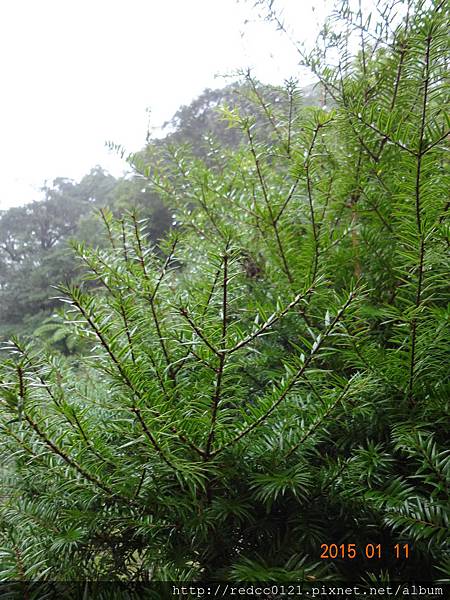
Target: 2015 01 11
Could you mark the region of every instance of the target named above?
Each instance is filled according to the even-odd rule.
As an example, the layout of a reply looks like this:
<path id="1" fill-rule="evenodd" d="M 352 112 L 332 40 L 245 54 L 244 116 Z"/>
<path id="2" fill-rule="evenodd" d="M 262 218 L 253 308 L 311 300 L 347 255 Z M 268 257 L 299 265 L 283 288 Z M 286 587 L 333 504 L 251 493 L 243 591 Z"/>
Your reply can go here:
<path id="1" fill-rule="evenodd" d="M 355 543 L 339 544 L 322 544 L 320 558 L 328 560 L 341 559 L 355 559 L 358 555 L 370 559 L 381 559 L 386 552 L 386 549 L 383 549 L 381 544 L 375 544 L 369 543 L 360 548 Z M 410 555 L 410 549 L 408 544 L 395 544 L 392 549 L 394 557 L 397 559 L 408 559 Z"/>

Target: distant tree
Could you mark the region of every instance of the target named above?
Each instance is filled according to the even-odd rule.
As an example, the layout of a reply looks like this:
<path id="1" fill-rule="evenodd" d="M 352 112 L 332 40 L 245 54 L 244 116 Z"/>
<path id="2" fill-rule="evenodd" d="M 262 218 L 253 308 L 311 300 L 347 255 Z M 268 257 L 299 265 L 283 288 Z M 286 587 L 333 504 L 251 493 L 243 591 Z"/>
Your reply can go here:
<path id="1" fill-rule="evenodd" d="M 114 202 L 117 179 L 105 171 L 99 166 L 95 166 L 88 174 L 84 176 L 76 186 L 76 193 L 78 197 L 94 206 L 98 208 L 105 206 L 111 206 Z"/>
<path id="2" fill-rule="evenodd" d="M 111 207 L 116 216 L 120 216 L 129 211 L 137 211 L 141 216 L 141 218 L 148 219 L 148 232 L 151 239 L 156 243 L 162 239 L 168 232 L 172 225 L 172 219 L 169 208 L 162 201 L 160 195 L 150 188 L 147 181 L 136 174 L 132 177 L 123 179 L 119 181 L 115 191 L 115 199 L 114 203 Z"/>
<path id="3" fill-rule="evenodd" d="M 0 259 L 2 266 L 0 273 L 0 336 L 13 331 L 31 333 L 56 305 L 51 285 L 58 281 L 69 281 L 75 278 L 77 266 L 67 245 L 69 238 L 78 236 L 96 240 L 86 223 L 87 219 L 92 220 L 94 210 L 113 203 L 116 180 L 97 166 L 78 183 L 65 178 L 56 178 L 51 186 L 47 185 L 42 188 L 44 198 L 21 207 L 9 209 L 0 213 Z"/>

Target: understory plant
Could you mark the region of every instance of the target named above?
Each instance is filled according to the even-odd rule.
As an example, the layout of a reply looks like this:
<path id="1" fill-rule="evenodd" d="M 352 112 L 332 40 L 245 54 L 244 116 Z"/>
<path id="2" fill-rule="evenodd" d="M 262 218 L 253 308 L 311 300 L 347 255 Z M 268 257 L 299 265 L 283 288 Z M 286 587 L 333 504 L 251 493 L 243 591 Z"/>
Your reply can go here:
<path id="1" fill-rule="evenodd" d="M 246 89 L 254 109 L 245 113 L 223 106 L 220 117 L 242 132 L 242 144 L 235 150 L 206 138 L 206 159 L 181 146 L 141 152 L 130 158 L 136 171 L 171 208 L 175 224 L 172 233 L 156 247 L 151 245 L 138 214 L 102 215 L 110 248 L 73 245 L 85 273 L 85 284 L 58 287 L 66 309 L 66 326 L 85 351 L 69 359 L 42 349 L 32 340 L 11 339 L 1 371 L 1 417 L 0 578 L 4 580 L 210 580 L 215 581 L 444 580 L 450 565 L 445 543 L 448 530 L 449 453 L 448 448 L 449 348 L 448 267 L 448 87 L 448 16 L 444 1 L 380 4 L 377 25 L 345 1 L 323 33 L 321 46 L 301 59 L 315 72 L 324 95 L 324 107 L 305 107 L 298 84 L 290 80 L 279 92 L 280 102 L 266 100 L 259 84 L 248 73 Z M 330 543 L 344 548 L 335 559 L 322 557 Z M 380 547 L 381 559 L 367 557 L 367 544 Z M 346 556 L 348 544 L 355 544 L 356 558 Z"/>

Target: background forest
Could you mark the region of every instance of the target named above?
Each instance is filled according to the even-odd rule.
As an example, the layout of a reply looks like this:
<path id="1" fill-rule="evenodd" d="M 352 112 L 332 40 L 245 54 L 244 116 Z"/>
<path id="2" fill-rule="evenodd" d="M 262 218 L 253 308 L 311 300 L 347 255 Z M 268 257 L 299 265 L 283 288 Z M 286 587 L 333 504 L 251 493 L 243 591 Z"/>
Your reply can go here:
<path id="1" fill-rule="evenodd" d="M 128 157 L 134 175 L 116 179 L 96 167 L 78 183 L 60 178 L 44 189 L 45 199 L 0 213 L 0 334 L 2 345 L 0 424 L 1 437 L 0 574 L 5 581 L 55 580 L 366 581 L 448 581 L 450 570 L 448 547 L 449 427 L 448 148 L 448 5 L 441 0 L 380 3 L 370 16 L 342 1 L 310 54 L 297 47 L 301 61 L 313 71 L 318 83 L 306 88 L 292 80 L 280 88 L 261 84 L 247 72 L 239 83 L 208 91 L 176 114 L 165 139 L 149 139 L 146 147 Z M 285 29 L 271 3 L 260 2 L 270 21 Z M 338 545 L 337 557 L 323 557 L 325 543 Z M 372 543 L 376 560 L 363 552 Z"/>

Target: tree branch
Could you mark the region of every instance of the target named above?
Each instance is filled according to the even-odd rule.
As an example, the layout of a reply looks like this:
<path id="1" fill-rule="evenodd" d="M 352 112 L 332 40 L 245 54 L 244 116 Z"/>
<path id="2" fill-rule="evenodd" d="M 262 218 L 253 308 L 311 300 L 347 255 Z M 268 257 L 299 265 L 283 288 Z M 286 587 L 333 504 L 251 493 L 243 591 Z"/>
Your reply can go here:
<path id="1" fill-rule="evenodd" d="M 315 345 L 301 367 L 297 371 L 283 391 L 280 396 L 269 409 L 264 412 L 260 417 L 231 440 L 223 445 L 223 446 L 210 455 L 214 456 L 238 442 L 265 421 L 286 398 L 292 389 L 302 376 L 320 350 L 323 344 L 343 315 L 346 310 L 353 300 L 355 296 L 354 292 L 351 292 L 348 299 L 338 312 L 320 339 Z"/>

